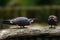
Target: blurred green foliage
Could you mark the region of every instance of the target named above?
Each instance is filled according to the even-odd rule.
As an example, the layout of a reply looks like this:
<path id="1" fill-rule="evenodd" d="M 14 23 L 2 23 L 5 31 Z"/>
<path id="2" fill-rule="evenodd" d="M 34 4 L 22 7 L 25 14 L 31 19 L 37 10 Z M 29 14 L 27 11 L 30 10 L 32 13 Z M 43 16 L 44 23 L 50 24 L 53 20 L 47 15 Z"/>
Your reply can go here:
<path id="1" fill-rule="evenodd" d="M 0 0 L 0 6 L 6 6 L 8 3 L 8 6 L 10 2 L 12 4 L 10 5 L 15 4 L 25 7 L 36 6 L 49 5 L 60 5 L 60 0 Z"/>
<path id="2" fill-rule="evenodd" d="M 29 6 L 27 7 L 32 6 L 36 6 L 47 5 L 60 5 L 60 0 L 12 0 L 12 1 L 21 5 L 22 6 Z"/>
<path id="3" fill-rule="evenodd" d="M 48 18 L 48 16 L 52 14 L 57 16 L 59 21 L 60 19 L 60 6 L 39 6 L 41 7 L 37 7 L 33 8 L 35 7 L 29 8 L 31 7 L 27 8 L 23 8 L 23 7 L 16 9 L 17 8 L 13 9 L 2 9 L 4 10 L 0 9 L 0 19 L 7 20 L 8 19 L 12 19 L 12 18 L 24 16 L 30 18 L 34 18 L 34 17 L 39 19 L 35 22 L 39 22 L 39 23 L 43 22 L 47 22 Z M 59 7 L 59 8 L 58 9 L 58 7 Z"/>
<path id="4" fill-rule="evenodd" d="M 0 9 L 0 19 L 6 20 L 6 19 L 11 19 L 19 16 L 20 17 L 20 16 L 25 16 L 29 18 L 32 18 L 35 17 L 38 18 L 38 21 L 40 23 L 40 22 L 47 22 L 47 20 L 49 15 L 53 14 L 57 16 L 59 21 L 60 20 L 60 6 L 55 6 L 55 5 L 60 5 L 60 0 L 0 0 L 0 6 L 5 6 L 6 4 L 8 4 L 6 8 Z M 8 6 L 10 2 L 11 4 L 9 7 Z M 38 5 L 39 7 L 37 7 Z M 42 5 L 44 5 L 42 6 Z M 48 6 L 47 6 L 48 5 Z M 12 7 L 11 6 L 12 6 Z M 22 7 L 23 6 L 23 7 Z M 8 7 L 8 8 L 7 7 Z"/>
<path id="5" fill-rule="evenodd" d="M 5 7 L 3 6 L 7 6 L 5 5 L 11 0 L 0 0 L 0 6 Z"/>

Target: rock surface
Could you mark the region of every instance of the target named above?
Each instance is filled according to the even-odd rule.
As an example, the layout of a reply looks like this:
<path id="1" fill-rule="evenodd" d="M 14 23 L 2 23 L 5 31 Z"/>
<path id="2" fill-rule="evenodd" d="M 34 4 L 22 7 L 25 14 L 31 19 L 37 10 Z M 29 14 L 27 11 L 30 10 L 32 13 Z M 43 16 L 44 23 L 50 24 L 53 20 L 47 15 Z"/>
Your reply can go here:
<path id="1" fill-rule="evenodd" d="M 4 39 L 8 37 L 17 36 L 29 36 L 42 35 L 46 34 L 49 35 L 47 34 L 54 36 L 59 36 L 60 34 L 60 28 L 58 27 L 55 29 L 49 29 L 49 27 L 45 26 L 47 27 L 43 27 L 39 25 L 40 26 L 35 25 L 34 24 L 32 28 L 32 25 L 30 28 L 30 26 L 26 28 L 21 29 L 17 28 L 12 28 L 0 30 L 0 39 Z"/>

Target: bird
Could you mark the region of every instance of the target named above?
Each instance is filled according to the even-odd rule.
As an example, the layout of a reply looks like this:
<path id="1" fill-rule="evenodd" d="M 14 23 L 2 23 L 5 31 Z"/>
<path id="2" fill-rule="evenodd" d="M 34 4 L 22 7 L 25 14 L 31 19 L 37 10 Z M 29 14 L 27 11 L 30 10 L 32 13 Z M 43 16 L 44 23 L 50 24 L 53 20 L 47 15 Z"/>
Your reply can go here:
<path id="1" fill-rule="evenodd" d="M 17 17 L 12 19 L 6 20 L 5 21 L 4 19 L 3 24 L 15 25 L 17 25 L 23 28 L 25 28 L 25 26 L 30 25 L 34 22 L 35 18 L 31 18 L 23 17 Z"/>
<path id="2" fill-rule="evenodd" d="M 49 28 L 54 28 L 52 27 L 53 25 L 55 29 L 58 22 L 57 16 L 53 15 L 50 15 L 48 18 L 48 24 L 52 26 Z"/>

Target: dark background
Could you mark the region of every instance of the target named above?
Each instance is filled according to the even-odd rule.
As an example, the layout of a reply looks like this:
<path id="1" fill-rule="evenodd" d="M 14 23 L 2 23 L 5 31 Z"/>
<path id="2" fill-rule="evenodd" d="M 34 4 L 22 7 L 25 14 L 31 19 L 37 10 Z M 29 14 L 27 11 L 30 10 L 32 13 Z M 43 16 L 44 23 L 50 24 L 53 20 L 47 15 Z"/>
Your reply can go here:
<path id="1" fill-rule="evenodd" d="M 58 20 L 60 20 L 60 0 L 0 0 L 0 19 L 3 20 L 12 19 L 12 18 L 24 16 L 30 18 L 34 18 L 34 17 L 38 18 L 38 21 L 35 21 L 41 23 L 46 23 L 48 18 L 48 16 L 52 14 L 57 16 L 58 18 Z M 59 21 L 59 22 L 60 22 L 60 21 Z"/>

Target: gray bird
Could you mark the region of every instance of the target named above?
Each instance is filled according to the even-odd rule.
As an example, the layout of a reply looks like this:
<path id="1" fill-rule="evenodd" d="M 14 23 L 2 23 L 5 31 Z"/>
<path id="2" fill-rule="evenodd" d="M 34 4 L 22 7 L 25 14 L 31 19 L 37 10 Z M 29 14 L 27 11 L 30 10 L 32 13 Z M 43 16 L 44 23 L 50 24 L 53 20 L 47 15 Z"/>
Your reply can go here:
<path id="1" fill-rule="evenodd" d="M 28 19 L 27 17 L 16 17 L 16 18 L 9 20 L 4 20 L 3 23 L 4 24 L 16 25 L 20 25 L 19 26 L 24 28 L 24 26 L 32 24 L 33 21 L 34 23 L 35 18 Z"/>

